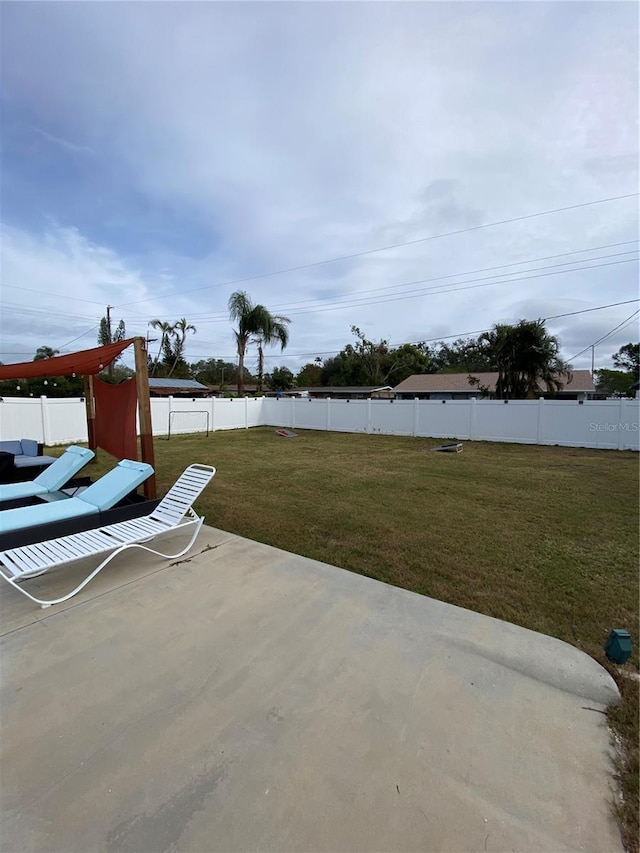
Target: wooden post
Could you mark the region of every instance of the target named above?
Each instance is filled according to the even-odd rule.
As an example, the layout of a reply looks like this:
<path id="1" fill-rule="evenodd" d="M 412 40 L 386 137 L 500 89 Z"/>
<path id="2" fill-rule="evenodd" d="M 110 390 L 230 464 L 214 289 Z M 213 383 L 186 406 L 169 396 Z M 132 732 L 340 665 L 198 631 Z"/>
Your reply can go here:
<path id="1" fill-rule="evenodd" d="M 95 404 L 93 375 L 84 376 L 85 407 L 86 409 L 88 440 L 88 445 L 91 450 L 95 452 L 97 448 L 95 424 Z"/>
<path id="2" fill-rule="evenodd" d="M 155 467 L 151 412 L 149 388 L 147 355 L 144 338 L 137 337 L 134 341 L 136 381 L 138 401 L 138 408 L 140 431 L 140 445 L 142 461 Z M 156 499 L 156 481 L 154 473 L 144 484 L 144 492 L 146 499 Z"/>

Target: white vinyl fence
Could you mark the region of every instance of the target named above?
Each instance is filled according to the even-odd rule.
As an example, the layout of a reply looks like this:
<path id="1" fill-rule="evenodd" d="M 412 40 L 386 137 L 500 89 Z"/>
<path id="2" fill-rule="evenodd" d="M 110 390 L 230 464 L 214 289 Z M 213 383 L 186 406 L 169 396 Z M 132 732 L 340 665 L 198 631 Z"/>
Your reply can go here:
<path id="1" fill-rule="evenodd" d="M 153 433 L 159 436 L 171 435 L 266 426 L 465 440 L 475 440 L 612 449 L 640 450 L 639 400 L 576 401 L 492 401 L 488 400 L 436 401 L 343 400 L 292 398 L 226 398 L 180 399 L 170 398 L 151 398 Z M 4 398 L 0 404 L 0 440 L 30 438 L 52 445 L 87 440 L 85 406 L 82 399 L 40 398 Z"/>

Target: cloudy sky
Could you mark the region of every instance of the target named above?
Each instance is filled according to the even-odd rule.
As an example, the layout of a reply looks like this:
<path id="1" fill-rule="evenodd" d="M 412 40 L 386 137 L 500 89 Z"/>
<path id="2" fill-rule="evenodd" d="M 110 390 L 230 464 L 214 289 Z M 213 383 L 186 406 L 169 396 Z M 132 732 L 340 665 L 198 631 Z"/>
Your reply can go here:
<path id="1" fill-rule="evenodd" d="M 131 335 L 146 335 L 150 319 L 187 319 L 198 328 L 187 344 L 187 360 L 235 357 L 226 304 L 237 288 L 292 320 L 288 350 L 270 351 L 268 365 L 285 364 L 295 370 L 316 356 L 330 356 L 351 339 L 351 325 L 392 344 L 476 333 L 496 323 L 567 314 L 638 298 L 638 196 L 638 172 L 638 8 L 635 3 L 525 2 L 341 3 L 78 3 L 3 3 L 2 52 L 1 320 L 0 361 L 29 360 L 40 344 L 67 351 L 96 345 L 97 325 L 108 303 Z M 638 335 L 637 302 L 550 320 L 548 326 L 560 339 L 564 358 L 571 358 L 621 324 L 620 328 L 596 347 L 596 366 L 610 366 L 610 354 Z M 573 359 L 574 367 L 590 367 L 590 351 Z"/>

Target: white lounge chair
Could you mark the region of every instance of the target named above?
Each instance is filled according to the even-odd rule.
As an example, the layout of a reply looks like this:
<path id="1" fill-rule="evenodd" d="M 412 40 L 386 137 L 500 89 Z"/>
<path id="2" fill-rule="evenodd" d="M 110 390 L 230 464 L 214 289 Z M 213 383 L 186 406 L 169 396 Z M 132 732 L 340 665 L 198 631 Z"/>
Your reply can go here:
<path id="1" fill-rule="evenodd" d="M 217 471 L 213 466 L 195 464 L 188 467 L 152 512 L 146 516 L 66 536 L 60 538 L 0 552 L 0 576 L 18 590 L 43 608 L 66 601 L 80 591 L 118 554 L 130 548 L 139 548 L 166 558 L 174 558 L 186 554 L 192 547 L 204 521 L 204 517 L 199 517 L 191 507 Z M 34 596 L 21 586 L 21 582 L 59 568 L 75 561 L 105 554 L 109 554 L 85 579 L 68 594 L 56 599 L 45 601 Z M 167 554 L 143 544 L 163 534 L 190 527 L 194 529 L 188 545 L 177 553 Z"/>

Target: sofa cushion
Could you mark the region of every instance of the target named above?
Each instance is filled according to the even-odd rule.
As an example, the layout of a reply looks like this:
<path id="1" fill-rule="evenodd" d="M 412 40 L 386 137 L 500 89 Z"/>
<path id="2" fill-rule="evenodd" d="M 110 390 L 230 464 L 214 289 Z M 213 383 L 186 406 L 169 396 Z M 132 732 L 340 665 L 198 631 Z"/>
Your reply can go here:
<path id="1" fill-rule="evenodd" d="M 49 465 L 55 461 L 55 457 L 47 456 L 31 456 L 24 455 L 20 456 L 15 456 L 14 461 L 15 468 L 27 468 L 31 467 L 36 468 L 42 468 Z"/>
<path id="2" fill-rule="evenodd" d="M 20 441 L 0 441 L 0 451 L 13 454 L 15 456 L 22 455 L 22 446 Z"/>
<path id="3" fill-rule="evenodd" d="M 20 443 L 22 448 L 22 454 L 28 456 L 38 456 L 38 442 L 34 440 L 22 438 Z"/>

